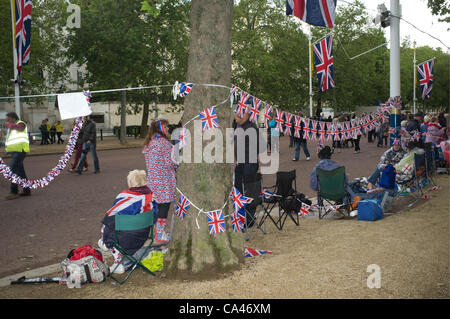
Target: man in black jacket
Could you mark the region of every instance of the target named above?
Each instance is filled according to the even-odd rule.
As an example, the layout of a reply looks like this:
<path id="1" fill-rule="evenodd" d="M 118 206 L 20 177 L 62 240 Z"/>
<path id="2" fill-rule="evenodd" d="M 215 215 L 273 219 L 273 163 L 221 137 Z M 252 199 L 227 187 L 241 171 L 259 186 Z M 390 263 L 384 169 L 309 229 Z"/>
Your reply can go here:
<path id="1" fill-rule="evenodd" d="M 86 159 L 87 153 L 90 151 L 93 157 L 94 165 L 94 173 L 100 173 L 99 162 L 98 157 L 96 151 L 96 124 L 89 116 L 85 116 L 84 121 L 85 125 L 82 137 L 83 150 L 79 164 L 77 168 L 77 173 L 81 175 L 83 166 Z"/>

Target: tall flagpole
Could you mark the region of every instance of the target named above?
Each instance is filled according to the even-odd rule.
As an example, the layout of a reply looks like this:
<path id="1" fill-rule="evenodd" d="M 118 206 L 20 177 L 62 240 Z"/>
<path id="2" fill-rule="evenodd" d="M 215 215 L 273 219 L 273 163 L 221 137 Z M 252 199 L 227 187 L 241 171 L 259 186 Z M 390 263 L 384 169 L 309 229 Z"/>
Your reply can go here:
<path id="1" fill-rule="evenodd" d="M 310 117 L 314 116 L 313 115 L 313 108 L 312 95 L 313 97 L 312 88 L 312 64 L 311 47 L 311 43 L 312 37 L 310 24 L 309 27 L 309 32 L 308 37 L 309 45 L 308 49 L 309 53 L 309 95 L 310 113 Z"/>
<path id="2" fill-rule="evenodd" d="M 416 61 L 416 41 L 414 40 L 413 44 L 414 48 L 414 52 L 413 65 L 414 65 L 413 70 L 413 114 L 417 113 L 416 112 Z"/>
<path id="3" fill-rule="evenodd" d="M 20 97 L 20 85 L 18 77 L 17 62 L 18 57 L 17 57 L 15 33 L 15 13 L 14 15 L 15 8 L 13 2 L 13 0 L 11 0 L 11 15 L 12 27 L 13 55 L 13 61 L 14 75 L 15 97 L 15 111 L 19 118 L 19 119 L 23 119 L 21 118 Z"/>

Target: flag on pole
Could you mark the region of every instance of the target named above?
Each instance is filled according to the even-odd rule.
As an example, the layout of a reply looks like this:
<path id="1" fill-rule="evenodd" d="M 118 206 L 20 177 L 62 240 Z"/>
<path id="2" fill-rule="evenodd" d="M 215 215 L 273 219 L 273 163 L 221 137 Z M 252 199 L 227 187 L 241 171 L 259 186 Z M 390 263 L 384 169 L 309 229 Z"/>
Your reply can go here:
<path id="1" fill-rule="evenodd" d="M 422 100 L 429 99 L 431 94 L 433 81 L 433 77 L 434 59 L 425 62 L 417 66 L 417 71 L 419 78 L 419 83 L 422 93 Z"/>
<path id="2" fill-rule="evenodd" d="M 316 71 L 318 79 L 319 92 L 322 92 L 330 88 L 335 87 L 333 76 L 333 59 L 332 38 L 331 34 L 318 42 L 313 44 Z"/>
<path id="3" fill-rule="evenodd" d="M 333 28 L 335 15 L 336 5 L 337 0 L 286 0 L 286 15 L 293 15 L 305 22 L 312 25 Z"/>
<path id="4" fill-rule="evenodd" d="M 17 69 L 19 74 L 21 74 L 23 65 L 28 64 L 30 57 L 31 31 L 32 0 L 15 0 L 15 4 L 13 13 L 15 21 L 15 47 L 17 55 Z"/>

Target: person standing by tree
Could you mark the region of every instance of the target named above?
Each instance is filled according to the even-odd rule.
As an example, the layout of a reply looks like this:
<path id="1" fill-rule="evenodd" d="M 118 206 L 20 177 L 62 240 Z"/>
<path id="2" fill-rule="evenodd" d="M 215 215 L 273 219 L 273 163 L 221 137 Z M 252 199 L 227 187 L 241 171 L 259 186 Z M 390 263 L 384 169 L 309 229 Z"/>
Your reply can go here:
<path id="1" fill-rule="evenodd" d="M 19 177 L 27 179 L 27 178 L 23 163 L 27 153 L 29 153 L 29 138 L 26 123 L 20 120 L 15 112 L 9 112 L 6 116 L 5 128 L 8 130 L 5 144 L 6 152 L 11 154 L 12 158 L 10 164 L 11 171 Z M 23 188 L 23 191 L 19 196 L 18 191 L 18 185 L 14 183 L 11 183 L 10 189 L 10 193 L 4 197 L 9 200 L 15 199 L 21 196 L 28 196 L 32 194 L 29 188 Z"/>
<path id="2" fill-rule="evenodd" d="M 99 162 L 98 157 L 96 151 L 96 124 L 88 115 L 84 119 L 84 123 L 85 127 L 83 133 L 82 140 L 83 144 L 82 148 L 83 150 L 80 161 L 77 168 L 77 173 L 81 175 L 83 166 L 85 162 L 87 154 L 89 151 L 92 153 L 94 164 L 94 173 L 100 173 Z"/>
<path id="3" fill-rule="evenodd" d="M 168 121 L 164 119 L 160 119 L 152 122 L 144 142 L 143 155 L 144 153 L 147 172 L 147 186 L 153 192 L 153 198 L 157 204 L 157 220 L 155 224 L 156 232 L 156 242 L 161 243 L 166 243 L 170 240 L 170 236 L 165 230 L 169 210 L 171 204 L 176 198 L 176 170 L 179 166 L 172 160 L 173 145 L 171 142 L 168 131 Z"/>

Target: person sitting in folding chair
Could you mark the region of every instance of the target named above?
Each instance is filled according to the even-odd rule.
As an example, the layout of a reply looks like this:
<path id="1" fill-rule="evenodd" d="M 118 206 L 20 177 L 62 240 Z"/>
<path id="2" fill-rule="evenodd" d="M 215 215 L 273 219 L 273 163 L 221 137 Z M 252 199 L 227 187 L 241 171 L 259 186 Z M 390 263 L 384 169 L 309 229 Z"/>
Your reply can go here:
<path id="1" fill-rule="evenodd" d="M 114 264 L 110 267 L 111 273 L 121 274 L 126 271 L 128 260 L 122 260 L 122 255 L 118 250 L 114 248 L 115 238 L 115 215 L 135 215 L 156 209 L 156 203 L 152 203 L 153 198 L 152 193 L 147 186 L 147 175 L 145 170 L 134 170 L 129 172 L 127 179 L 129 189 L 123 191 L 117 195 L 112 208 L 107 211 L 102 221 L 102 225 L 101 232 L 102 236 L 98 243 L 99 247 L 103 250 L 107 251 L 109 249 L 113 256 L 114 260 Z M 148 238 L 150 227 L 142 229 L 118 232 L 117 239 L 122 247 L 131 254 L 135 254 L 141 249 Z"/>
<path id="2" fill-rule="evenodd" d="M 333 152 L 329 146 L 324 146 L 326 147 L 322 148 L 318 154 L 320 161 L 316 164 L 311 173 L 310 178 L 310 186 L 312 190 L 319 191 L 319 186 L 317 177 L 316 170 L 319 169 L 327 171 L 332 171 L 342 166 L 330 159 Z M 345 176 L 345 185 L 347 193 L 353 198 L 356 194 L 353 191 L 349 185 L 347 176 Z M 323 205 L 323 203 L 318 203 L 319 207 Z M 343 204 L 349 204 L 348 202 Z"/>

